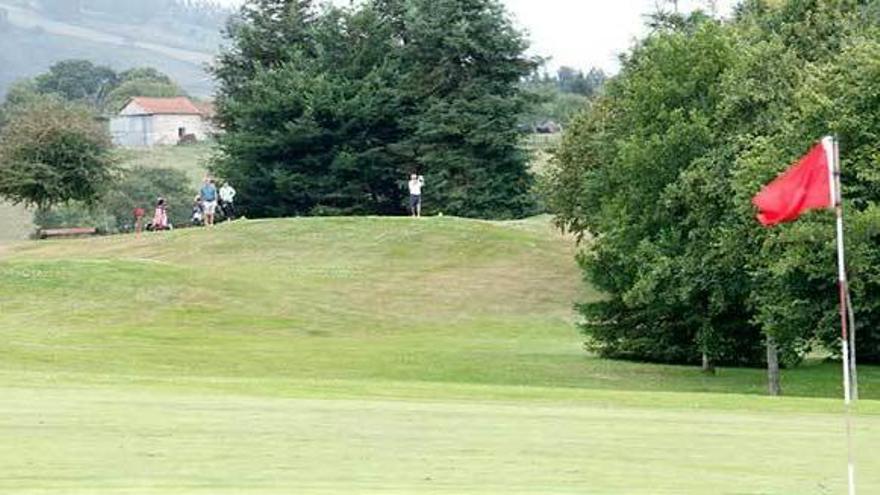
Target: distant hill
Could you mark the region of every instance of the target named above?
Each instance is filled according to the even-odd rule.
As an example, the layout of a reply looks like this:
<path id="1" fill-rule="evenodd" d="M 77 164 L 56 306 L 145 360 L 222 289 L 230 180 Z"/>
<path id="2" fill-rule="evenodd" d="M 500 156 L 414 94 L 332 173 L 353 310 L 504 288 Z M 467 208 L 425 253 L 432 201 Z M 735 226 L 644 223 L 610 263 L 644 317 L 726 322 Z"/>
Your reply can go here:
<path id="1" fill-rule="evenodd" d="M 32 77 L 47 70 L 49 66 L 61 60 L 76 58 L 85 59 L 120 70 L 144 66 L 154 67 L 170 75 L 191 95 L 203 97 L 213 93 L 213 82 L 206 69 L 221 43 L 222 22 L 217 16 L 197 22 L 191 18 L 168 11 L 147 20 L 126 20 L 125 16 L 84 10 L 74 15 L 58 16 L 47 10 L 40 2 L 23 0 L 0 0 L 0 79 L 0 98 L 4 95 L 12 83 L 19 79 Z"/>

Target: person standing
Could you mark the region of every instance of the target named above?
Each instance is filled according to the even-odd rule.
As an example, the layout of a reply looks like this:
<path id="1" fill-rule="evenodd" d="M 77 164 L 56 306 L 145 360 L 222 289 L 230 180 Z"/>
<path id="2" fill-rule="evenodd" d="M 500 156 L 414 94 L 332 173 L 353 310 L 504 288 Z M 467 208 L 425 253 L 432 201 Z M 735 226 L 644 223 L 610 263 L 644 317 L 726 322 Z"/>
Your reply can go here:
<path id="1" fill-rule="evenodd" d="M 141 234 L 143 227 L 143 219 L 146 213 L 145 209 L 140 207 L 136 207 L 133 211 L 134 221 L 134 229 L 136 234 Z"/>
<path id="2" fill-rule="evenodd" d="M 234 200 L 237 193 L 230 182 L 226 181 L 219 191 L 219 195 L 221 203 L 221 207 L 225 216 L 229 220 L 235 220 L 235 213 Z"/>
<path id="3" fill-rule="evenodd" d="M 424 185 L 424 177 L 415 173 L 412 173 L 408 184 L 410 195 L 410 211 L 413 218 L 421 217 L 422 201 L 422 188 Z"/>
<path id="4" fill-rule="evenodd" d="M 161 197 L 157 199 L 156 207 L 151 225 L 151 230 L 158 231 L 170 230 L 171 227 L 167 215 L 167 201 Z"/>
<path id="5" fill-rule="evenodd" d="M 203 186 L 200 191 L 200 196 L 203 205 L 205 226 L 214 226 L 214 219 L 218 201 L 218 192 L 216 186 L 212 178 L 206 178 Z"/>

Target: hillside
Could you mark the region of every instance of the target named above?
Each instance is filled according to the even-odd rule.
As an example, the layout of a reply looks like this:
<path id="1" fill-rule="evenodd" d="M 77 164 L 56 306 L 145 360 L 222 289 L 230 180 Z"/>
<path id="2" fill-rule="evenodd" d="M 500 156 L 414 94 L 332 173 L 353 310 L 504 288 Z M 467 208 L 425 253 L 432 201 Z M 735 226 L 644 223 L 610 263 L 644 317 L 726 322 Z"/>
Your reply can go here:
<path id="1" fill-rule="evenodd" d="M 612 377 L 608 362 L 586 357 L 574 325 L 573 303 L 599 296 L 583 289 L 574 260 L 574 244 L 554 231 L 546 217 L 514 222 L 488 222 L 443 218 L 411 222 L 409 218 L 356 218 L 255 221 L 223 225 L 211 232 L 198 229 L 144 237 L 116 236 L 77 241 L 27 242 L 8 246 L 2 263 L 0 325 L 38 347 L 58 340 L 73 347 L 59 346 L 48 370 L 128 374 L 132 359 L 145 365 L 144 373 L 194 371 L 187 352 L 167 355 L 166 344 L 207 345 L 232 345 L 260 359 L 244 364 L 235 353 L 206 361 L 198 373 L 226 375 L 228 370 L 254 378 L 291 379 L 322 377 L 537 386 L 665 391 L 764 393 L 763 370 L 724 369 L 717 378 L 707 378 L 687 367 L 614 363 Z M 839 381 L 833 364 L 809 363 L 786 374 L 786 391 L 793 395 L 835 397 Z M 879 399 L 875 369 L 866 366 L 862 375 L 865 397 Z M 109 348 L 96 347 L 84 356 L 75 342 L 110 336 Z M 7 348 L 5 366 L 40 364 L 15 361 L 21 349 Z M 48 320 L 57 325 L 51 334 L 32 333 Z M 42 301 L 35 310 L 27 304 L 36 298 Z"/>
<path id="2" fill-rule="evenodd" d="M 583 287 L 573 259 L 574 247 L 541 217 L 519 222 L 489 222 L 444 218 L 320 218 L 245 222 L 163 234 L 15 244 L 0 252 L 0 355 L 0 442 L 0 491 L 7 493 L 612 493 L 643 494 L 752 493 L 772 494 L 840 492 L 842 468 L 833 459 L 843 459 L 838 400 L 764 398 L 762 370 L 720 370 L 719 377 L 707 378 L 694 369 L 602 361 L 584 354 L 573 322 L 572 301 L 599 297 Z M 863 401 L 857 423 L 864 492 L 880 489 L 880 470 L 871 446 L 880 440 L 880 402 Z M 785 385 L 789 394 L 834 397 L 839 390 L 836 366 L 816 364 L 786 372 Z M 876 369 L 862 370 L 865 397 L 878 398 Z M 699 463 L 700 477 L 688 476 Z"/>
<path id="3" fill-rule="evenodd" d="M 86 59 L 98 64 L 107 65 L 118 71 L 135 67 L 154 67 L 168 74 L 192 95 L 202 97 L 210 96 L 213 92 L 213 81 L 205 70 L 220 43 L 220 25 L 210 28 L 166 21 L 148 24 L 129 22 L 116 18 L 94 14 L 84 14 L 73 20 L 61 20 L 47 16 L 45 12 L 19 1 L 11 0 L 0 0 L 0 10 L 5 11 L 8 19 L 7 25 L 0 24 L 0 68 L 0 99 L 11 84 L 20 79 L 32 77 L 44 72 L 54 63 L 68 59 Z"/>
<path id="4" fill-rule="evenodd" d="M 131 360 L 143 361 L 146 374 L 170 372 L 280 379 L 331 377 L 343 379 L 379 378 L 456 381 L 575 383 L 567 369 L 583 357 L 572 325 L 571 303 L 579 292 L 579 280 L 572 266 L 572 247 L 549 234 L 549 226 L 528 222 L 512 226 L 442 219 L 411 225 L 407 219 L 311 220 L 248 223 L 220 227 L 216 232 L 182 231 L 167 236 L 121 237 L 62 243 L 35 243 L 18 246 L 8 257 L 0 286 L 4 301 L 0 322 L 31 344 L 6 351 L 8 367 L 44 368 L 28 360 L 28 347 L 73 339 L 67 352 L 59 348 L 50 371 L 128 373 Z M 74 340 L 102 333 L 110 347 L 83 354 Z M 35 314 L 8 308 L 26 308 L 36 290 L 43 300 Z M 56 325 L 52 338 L 32 331 L 49 321 Z M 527 368 L 517 369 L 506 361 L 513 351 Z M 99 307 L 101 327 L 90 317 Z M 239 361 L 242 355 L 261 356 L 253 361 Z M 74 301 L 68 300 L 72 287 L 79 287 Z M 162 344 L 174 342 L 178 355 Z M 207 355 L 234 350 L 224 357 Z"/>

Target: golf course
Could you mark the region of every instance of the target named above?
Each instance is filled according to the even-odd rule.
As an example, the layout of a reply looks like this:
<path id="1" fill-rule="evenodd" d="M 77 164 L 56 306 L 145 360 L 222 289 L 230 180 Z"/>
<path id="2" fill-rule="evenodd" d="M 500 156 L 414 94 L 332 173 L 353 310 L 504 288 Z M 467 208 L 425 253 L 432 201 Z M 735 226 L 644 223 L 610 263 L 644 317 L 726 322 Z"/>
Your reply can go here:
<path id="1" fill-rule="evenodd" d="M 513 222 L 491 222 L 438 217 L 421 219 L 364 217 L 242 221 L 204 230 L 5 245 L 0 252 L 0 388 L 0 493 L 31 494 L 431 493 L 838 494 L 845 485 L 846 450 L 838 365 L 817 360 L 783 372 L 784 398 L 764 398 L 765 376 L 760 369 L 719 369 L 717 376 L 705 376 L 696 368 L 607 361 L 588 355 L 577 330 L 574 303 L 602 296 L 585 288 L 574 259 L 575 242 L 552 229 L 549 216 Z M 880 491 L 880 460 L 872 452 L 880 437 L 880 374 L 872 367 L 861 368 L 862 398 L 854 418 L 861 494 Z"/>

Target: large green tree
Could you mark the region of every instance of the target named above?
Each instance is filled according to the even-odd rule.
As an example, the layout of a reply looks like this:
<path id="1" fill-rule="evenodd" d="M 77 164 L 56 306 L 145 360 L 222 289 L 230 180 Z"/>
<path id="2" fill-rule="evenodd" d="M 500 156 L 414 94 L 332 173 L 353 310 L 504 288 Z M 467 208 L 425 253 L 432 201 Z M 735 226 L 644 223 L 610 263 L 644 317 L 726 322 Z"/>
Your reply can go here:
<path id="1" fill-rule="evenodd" d="M 87 60 L 66 60 L 57 63 L 51 67 L 47 73 L 38 76 L 35 80 L 38 91 L 45 94 L 57 94 L 67 100 L 91 104 L 98 106 L 102 104 L 106 96 L 118 83 L 118 76 L 113 69 L 103 66 L 98 66 Z"/>
<path id="2" fill-rule="evenodd" d="M 782 353 L 784 362 L 796 363 L 819 339 L 833 352 L 837 352 L 838 334 L 835 305 L 834 231 L 831 214 L 814 212 L 796 223 L 768 231 L 755 222 L 751 196 L 826 133 L 839 134 L 842 145 L 856 317 L 867 325 L 858 334 L 861 359 L 879 361 L 878 335 L 869 330 L 880 317 L 880 309 L 870 295 L 877 290 L 877 176 L 876 137 L 880 131 L 875 94 L 878 20 L 867 3 L 847 0 L 772 2 L 753 0 L 742 4 L 732 20 L 720 22 L 698 14 L 687 18 L 668 14 L 654 23 L 654 31 L 624 58 L 623 70 L 569 130 L 557 159 L 550 202 L 563 226 L 582 235 L 586 242 L 581 261 L 588 279 L 609 294 L 604 302 L 584 306 L 584 329 L 591 347 L 605 356 L 685 363 L 706 362 L 757 363 L 765 359 L 761 348 L 770 339 Z"/>
<path id="3" fill-rule="evenodd" d="M 111 143 L 107 128 L 86 108 L 50 99 L 16 108 L 0 132 L 0 197 L 10 201 L 44 209 L 56 204 L 71 201 L 92 202 L 98 199 L 113 179 L 113 161 L 110 153 Z"/>
<path id="4" fill-rule="evenodd" d="M 499 218 L 521 216 L 530 212 L 532 179 L 528 172 L 526 158 L 518 146 L 517 124 L 520 116 L 526 109 L 526 100 L 521 91 L 520 81 L 534 70 L 535 62 L 522 56 L 528 44 L 511 23 L 501 3 L 496 0 L 411 0 L 405 4 L 404 29 L 397 37 L 404 39 L 401 60 L 406 73 L 400 91 L 404 96 L 405 105 L 412 108 L 412 114 L 403 121 L 407 136 L 403 143 L 413 153 L 416 169 L 431 176 L 430 196 L 443 209 L 453 214 Z"/>
<path id="5" fill-rule="evenodd" d="M 523 107 L 518 80 L 531 70 L 531 63 L 521 55 L 526 46 L 495 0 L 422 1 L 418 0 L 369 1 L 346 9 L 326 7 L 318 11 L 309 1 L 251 0 L 228 29 L 233 44 L 219 59 L 214 71 L 221 84 L 218 100 L 219 118 L 226 132 L 220 139 L 224 156 L 214 165 L 217 173 L 235 181 L 251 215 L 394 213 L 401 211 L 405 200 L 404 180 L 413 170 L 428 176 L 432 209 L 460 215 L 509 218 L 528 212 L 531 180 L 517 145 L 516 118 Z"/>

